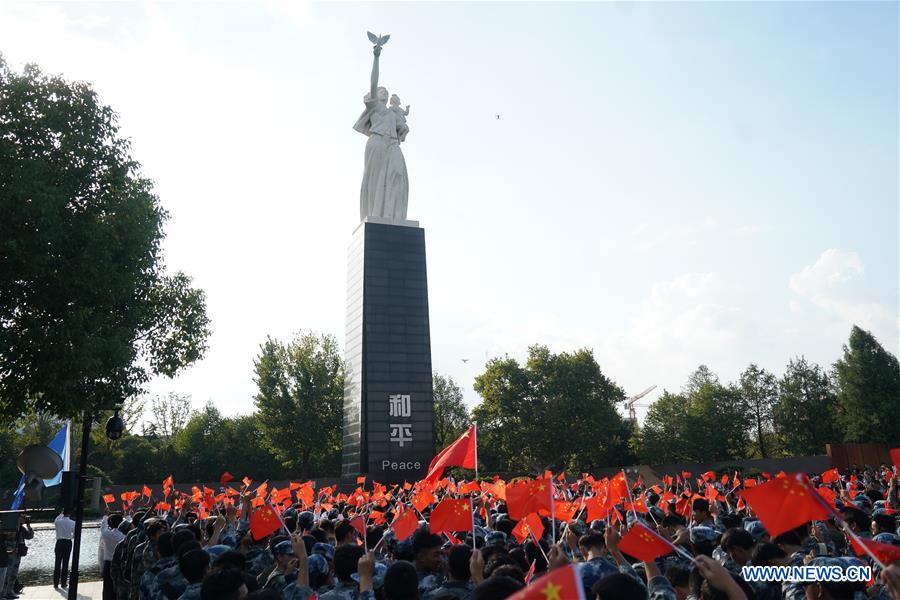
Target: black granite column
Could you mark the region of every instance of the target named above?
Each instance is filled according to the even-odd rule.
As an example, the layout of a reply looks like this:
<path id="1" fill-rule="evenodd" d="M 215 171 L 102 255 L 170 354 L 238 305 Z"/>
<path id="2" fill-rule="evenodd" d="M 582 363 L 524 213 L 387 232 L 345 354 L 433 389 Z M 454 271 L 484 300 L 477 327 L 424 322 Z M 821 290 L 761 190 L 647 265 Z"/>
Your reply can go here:
<path id="1" fill-rule="evenodd" d="M 349 249 L 347 312 L 346 367 L 343 434 L 342 478 L 350 484 L 361 473 L 385 483 L 413 481 L 423 476 L 434 454 L 433 423 L 433 397 L 424 230 L 416 226 L 363 222 L 355 232 Z"/>

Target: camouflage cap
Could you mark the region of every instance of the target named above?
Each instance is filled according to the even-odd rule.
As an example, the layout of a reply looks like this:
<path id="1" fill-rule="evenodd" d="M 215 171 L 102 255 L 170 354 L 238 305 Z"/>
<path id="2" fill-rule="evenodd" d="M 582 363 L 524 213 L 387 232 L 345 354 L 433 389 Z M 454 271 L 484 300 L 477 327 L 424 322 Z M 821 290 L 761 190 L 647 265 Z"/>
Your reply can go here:
<path id="1" fill-rule="evenodd" d="M 751 534 L 754 541 L 758 542 L 768 533 L 761 521 L 757 520 L 752 520 L 744 523 L 744 529 Z"/>
<path id="2" fill-rule="evenodd" d="M 328 561 L 322 554 L 313 554 L 308 557 L 308 563 L 309 573 L 311 577 L 324 577 L 329 571 Z"/>
<path id="3" fill-rule="evenodd" d="M 275 545 L 272 549 L 272 553 L 277 556 L 280 555 L 293 555 L 294 553 L 292 543 L 290 540 L 284 540 Z"/>
<path id="4" fill-rule="evenodd" d="M 695 526 L 690 529 L 690 541 L 695 544 L 700 543 L 707 543 L 716 542 L 719 538 L 719 533 L 714 529 L 710 527 L 700 526 Z"/>
<path id="5" fill-rule="evenodd" d="M 330 544 L 321 542 L 318 542 L 313 545 L 311 550 L 313 555 L 320 555 L 326 558 L 328 562 L 333 562 L 334 558 L 335 551 L 335 547 Z"/>
<path id="6" fill-rule="evenodd" d="M 504 532 L 500 531 L 490 531 L 485 537 L 485 545 L 504 545 L 508 543 L 508 537 Z"/>
<path id="7" fill-rule="evenodd" d="M 375 572 L 373 578 L 373 585 L 377 590 L 383 586 L 386 572 L 388 567 L 384 564 L 380 562 L 375 562 Z M 351 579 L 358 583 L 359 581 L 359 572 L 351 574 Z"/>
<path id="8" fill-rule="evenodd" d="M 885 532 L 874 536 L 873 540 L 880 543 L 888 544 L 896 546 L 900 546 L 900 536 L 893 533 Z"/>

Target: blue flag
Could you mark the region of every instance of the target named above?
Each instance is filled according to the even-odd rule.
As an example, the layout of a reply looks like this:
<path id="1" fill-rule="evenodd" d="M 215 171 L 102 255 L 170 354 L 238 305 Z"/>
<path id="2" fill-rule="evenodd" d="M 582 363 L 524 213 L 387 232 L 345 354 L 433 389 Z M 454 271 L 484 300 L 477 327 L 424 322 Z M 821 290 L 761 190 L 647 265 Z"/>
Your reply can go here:
<path id="1" fill-rule="evenodd" d="M 62 476 L 62 471 L 69 469 L 71 452 L 70 443 L 69 428 L 72 421 L 68 421 L 47 446 L 62 457 L 63 469 L 52 478 L 44 480 L 44 485 L 48 487 L 60 484 Z M 11 510 L 15 510 L 19 509 L 24 499 L 25 482 L 25 476 L 23 475 L 17 488 L 12 500 Z"/>

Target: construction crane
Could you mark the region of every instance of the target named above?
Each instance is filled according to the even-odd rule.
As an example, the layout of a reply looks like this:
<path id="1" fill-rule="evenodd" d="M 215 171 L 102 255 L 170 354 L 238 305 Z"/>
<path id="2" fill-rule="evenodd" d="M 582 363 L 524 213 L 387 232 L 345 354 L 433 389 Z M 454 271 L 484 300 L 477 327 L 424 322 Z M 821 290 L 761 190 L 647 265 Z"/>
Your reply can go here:
<path id="1" fill-rule="evenodd" d="M 654 385 L 639 393 L 625 400 L 624 404 L 628 408 L 629 414 L 629 419 L 633 424 L 637 424 L 635 405 L 636 402 L 654 390 L 658 386 Z"/>

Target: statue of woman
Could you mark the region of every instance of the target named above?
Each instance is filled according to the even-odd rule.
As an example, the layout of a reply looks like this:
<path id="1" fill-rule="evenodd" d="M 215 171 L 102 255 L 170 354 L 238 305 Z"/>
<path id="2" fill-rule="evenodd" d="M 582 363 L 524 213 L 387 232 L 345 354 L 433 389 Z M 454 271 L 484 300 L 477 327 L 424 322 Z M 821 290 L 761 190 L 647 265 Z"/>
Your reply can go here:
<path id="1" fill-rule="evenodd" d="M 374 58 L 370 90 L 364 98 L 366 108 L 354 126 L 355 130 L 368 136 L 365 152 L 364 172 L 360 197 L 360 219 L 370 216 L 381 217 L 397 220 L 406 220 L 409 184 L 405 161 L 399 145 L 402 128 L 406 127 L 396 112 L 387 107 L 389 96 L 387 89 L 378 86 L 380 44 L 374 47 Z"/>

